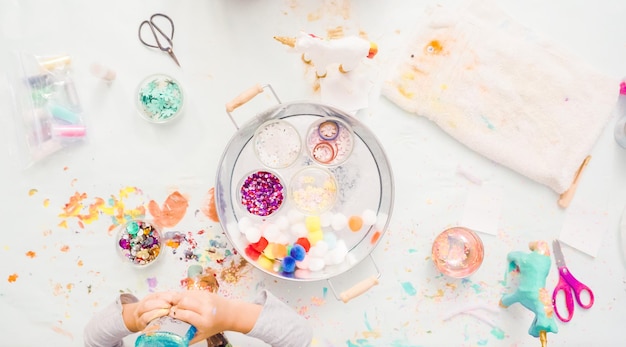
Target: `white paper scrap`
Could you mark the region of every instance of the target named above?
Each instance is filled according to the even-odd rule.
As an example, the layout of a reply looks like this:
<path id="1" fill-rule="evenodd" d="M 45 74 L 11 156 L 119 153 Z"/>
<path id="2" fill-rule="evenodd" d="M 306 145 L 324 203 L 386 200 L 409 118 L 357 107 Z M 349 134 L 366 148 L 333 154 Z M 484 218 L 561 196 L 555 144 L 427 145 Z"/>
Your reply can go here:
<path id="1" fill-rule="evenodd" d="M 469 189 L 468 195 L 460 225 L 476 231 L 496 236 L 498 228 L 502 205 L 502 191 L 500 187 L 493 184 L 484 183 L 481 185 L 472 185 Z"/>

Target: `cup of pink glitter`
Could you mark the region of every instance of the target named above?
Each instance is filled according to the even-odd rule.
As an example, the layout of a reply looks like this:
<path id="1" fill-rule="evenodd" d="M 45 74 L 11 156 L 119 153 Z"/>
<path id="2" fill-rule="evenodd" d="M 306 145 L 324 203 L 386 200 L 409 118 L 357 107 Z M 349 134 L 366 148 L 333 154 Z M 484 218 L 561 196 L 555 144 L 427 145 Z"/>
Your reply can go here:
<path id="1" fill-rule="evenodd" d="M 452 227 L 440 233 L 433 242 L 432 249 L 432 258 L 436 267 L 442 274 L 456 278 L 464 278 L 469 276 L 479 269 L 482 263 L 484 256 L 484 250 L 482 241 L 478 235 L 473 231 L 467 228 L 461 227 Z"/>
<path id="2" fill-rule="evenodd" d="M 243 208 L 248 212 L 253 215 L 261 217 L 267 217 L 277 212 L 281 207 L 286 198 L 285 188 L 282 180 L 276 173 L 266 170 L 261 170 L 252 172 L 242 179 L 239 190 L 239 200 Z"/>

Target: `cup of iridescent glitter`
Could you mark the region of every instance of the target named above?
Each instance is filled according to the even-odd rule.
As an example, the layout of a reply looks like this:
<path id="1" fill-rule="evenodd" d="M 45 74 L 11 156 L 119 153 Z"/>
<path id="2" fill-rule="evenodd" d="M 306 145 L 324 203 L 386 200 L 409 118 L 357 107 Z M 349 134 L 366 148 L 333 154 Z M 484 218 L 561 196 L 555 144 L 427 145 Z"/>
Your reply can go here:
<path id="1" fill-rule="evenodd" d="M 139 114 L 143 119 L 153 123 L 166 123 L 178 118 L 182 113 L 184 102 L 184 94 L 180 83 L 172 77 L 162 74 L 155 74 L 147 77 L 138 85 L 136 96 L 136 103 Z"/>
<path id="2" fill-rule="evenodd" d="M 115 243 L 116 250 L 123 260 L 123 261 L 134 265 L 138 267 L 144 267 L 152 264 L 158 259 L 161 252 L 162 244 L 161 232 L 150 222 L 139 220 L 134 220 L 126 223 L 119 227 Z"/>
<path id="3" fill-rule="evenodd" d="M 282 206 L 286 198 L 286 193 L 283 181 L 276 173 L 268 170 L 258 170 L 250 173 L 241 180 L 239 187 L 239 201 L 242 207 L 249 213 L 255 216 L 263 217 L 267 217 L 277 212 Z"/>
<path id="4" fill-rule="evenodd" d="M 253 147 L 256 155 L 260 162 L 267 167 L 276 169 L 285 168 L 293 164 L 300 155 L 302 145 L 300 136 L 297 129 L 287 121 L 280 119 L 273 119 L 262 124 L 255 132 L 253 139 Z"/>
<path id="5" fill-rule="evenodd" d="M 435 239 L 432 246 L 432 258 L 436 267 L 442 274 L 456 278 L 464 278 L 469 276 L 475 272 L 481 266 L 484 256 L 484 250 L 482 241 L 478 235 L 473 231 L 467 228 L 461 227 L 454 227 L 443 231 Z"/>

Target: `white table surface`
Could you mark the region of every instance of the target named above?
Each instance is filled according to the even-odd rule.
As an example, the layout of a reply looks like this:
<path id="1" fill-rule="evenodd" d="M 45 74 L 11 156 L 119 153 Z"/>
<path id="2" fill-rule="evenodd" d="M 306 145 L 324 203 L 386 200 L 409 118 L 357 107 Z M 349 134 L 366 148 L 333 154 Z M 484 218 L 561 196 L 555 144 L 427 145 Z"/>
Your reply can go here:
<path id="1" fill-rule="evenodd" d="M 270 83 L 284 101 L 319 100 L 320 95 L 299 57 L 271 38 L 276 35 L 294 35 L 301 30 L 324 36 L 329 28 L 342 27 L 347 35 L 363 32 L 379 45 L 379 55 L 370 63 L 382 73 L 389 67 L 382 63 L 395 55 L 425 9 L 436 1 L 313 1 L 219 0 L 156 1 L 0 0 L 0 49 L 5 66 L 6 52 L 21 51 L 36 54 L 70 54 L 73 59 L 72 69 L 89 128 L 87 144 L 61 152 L 24 171 L 18 166 L 11 126 L 11 99 L 4 78 L 0 81 L 0 123 L 2 130 L 0 184 L 3 230 L 0 242 L 0 299 L 3 346 L 82 346 L 82 328 L 90 317 L 123 290 L 144 296 L 148 291 L 177 288 L 188 263 L 169 249 L 163 263 L 140 272 L 119 264 L 113 253 L 113 238 L 107 231 L 112 218 L 102 213 L 97 220 L 80 228 L 76 219 L 67 219 L 67 228 L 60 226 L 62 209 L 74 193 L 85 193 L 87 205 L 99 198 L 120 197 L 120 191 L 131 186 L 141 190 L 127 198 L 127 208 L 154 200 L 160 204 L 175 190 L 188 197 L 189 205 L 184 219 L 173 230 L 192 232 L 207 247 L 207 240 L 226 240 L 219 225 L 199 212 L 214 184 L 218 161 L 234 129 L 224 110 L 224 104 L 255 83 Z M 250 300 L 260 288 L 268 288 L 307 318 L 314 328 L 314 346 L 540 346 L 539 341 L 526 334 L 533 316 L 519 305 L 503 310 L 496 305 L 504 290 L 503 278 L 507 252 L 527 249 L 528 241 L 558 238 L 568 212 L 556 205 L 556 193 L 480 156 L 453 140 L 427 120 L 403 111 L 373 90 L 368 107 L 355 116 L 375 132 L 390 159 L 395 177 L 395 202 L 391 223 L 371 256 L 381 271 L 380 284 L 345 304 L 335 298 L 327 280 L 302 283 L 276 279 L 250 266 L 234 283 L 222 283 L 222 294 Z M 548 334 L 549 346 L 619 345 L 623 341 L 622 320 L 626 315 L 626 282 L 619 227 L 626 196 L 626 151 L 617 146 L 608 127 L 594 151 L 610 151 L 608 169 L 586 173 L 572 204 L 594 198 L 603 216 L 608 219 L 608 228 L 589 237 L 602 237 L 601 248 L 595 259 L 566 245 L 564 249 L 571 271 L 595 291 L 595 304 L 591 310 L 577 309 L 571 323 L 559 323 L 559 334 Z M 531 1 L 498 1 L 498 5 L 525 26 L 554 41 L 610 77 L 626 77 L 626 1 Z M 497 235 L 480 234 L 485 246 L 485 260 L 478 273 L 459 281 L 436 273 L 430 257 L 431 242 L 439 232 L 460 222 L 472 183 L 456 171 L 461 163 L 503 189 Z M 137 83 L 148 74 L 169 73 L 181 82 L 188 98 L 184 116 L 178 122 L 163 126 L 150 124 L 137 117 L 132 98 Z M 176 67 L 167 55 L 141 46 L 137 38 L 138 23 L 157 11 L 170 15 L 176 24 L 175 51 L 183 67 Z M 334 287 L 345 288 L 375 271 L 370 261 L 365 261 L 331 281 Z M 498 329 L 468 314 L 445 319 L 452 311 L 467 305 L 486 305 L 497 311 L 486 313 Z M 109 85 L 91 75 L 88 68 L 97 62 L 116 70 L 118 78 Z M 264 345 L 243 336 L 230 335 L 236 346 Z M 549 291 L 557 282 L 555 266 L 548 277 Z M 252 117 L 257 110 L 240 109 L 240 117 Z M 226 265 L 239 257 L 227 256 Z M 450 7 L 458 1 L 440 1 Z"/>

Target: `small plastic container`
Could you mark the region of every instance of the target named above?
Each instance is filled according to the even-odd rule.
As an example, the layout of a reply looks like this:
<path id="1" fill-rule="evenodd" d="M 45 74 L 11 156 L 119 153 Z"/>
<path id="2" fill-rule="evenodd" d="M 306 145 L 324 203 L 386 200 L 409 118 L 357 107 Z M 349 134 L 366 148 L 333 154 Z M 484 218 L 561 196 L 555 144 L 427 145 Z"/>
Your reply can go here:
<path id="1" fill-rule="evenodd" d="M 256 130 L 253 139 L 253 147 L 256 155 L 260 162 L 267 167 L 276 169 L 285 168 L 293 164 L 300 155 L 302 146 L 302 142 L 299 134 L 295 127 L 285 120 L 275 119 L 264 123 Z"/>
<path id="2" fill-rule="evenodd" d="M 119 228 L 115 242 L 115 246 L 118 253 L 125 262 L 140 267 L 145 267 L 154 263 L 160 256 L 162 248 L 162 239 L 160 231 L 150 222 L 139 220 L 133 220 L 123 225 Z"/>
<path id="3" fill-rule="evenodd" d="M 267 217 L 275 213 L 281 208 L 287 197 L 284 183 L 282 179 L 274 172 L 267 170 L 259 170 L 250 173 L 243 178 L 240 183 L 238 193 L 239 202 L 244 209 L 252 215 L 262 217 Z"/>
<path id="4" fill-rule="evenodd" d="M 469 276 L 479 269 L 482 263 L 484 256 L 484 250 L 482 241 L 478 235 L 473 231 L 467 228 L 461 227 L 454 227 L 443 231 L 437 236 L 433 243 L 432 250 L 432 259 L 438 271 L 445 275 L 456 278 L 464 278 Z"/>
<path id="5" fill-rule="evenodd" d="M 307 131 L 306 142 L 306 146 L 309 156 L 317 163 L 326 166 L 333 166 L 338 165 L 346 161 L 352 153 L 354 145 L 353 131 L 345 122 L 333 117 L 324 117 L 312 124 Z"/>
<path id="6" fill-rule="evenodd" d="M 153 123 L 168 123 L 180 117 L 182 113 L 184 104 L 184 92 L 179 82 L 175 79 L 169 76 L 162 74 L 155 74 L 147 77 L 139 84 L 136 94 L 136 103 L 139 114 L 143 119 Z"/>
<path id="7" fill-rule="evenodd" d="M 308 215 L 318 215 L 329 210 L 335 205 L 337 197 L 337 183 L 333 174 L 328 169 L 312 166 L 308 166 L 295 173 L 290 182 L 289 191 L 290 200 L 299 211 Z"/>

